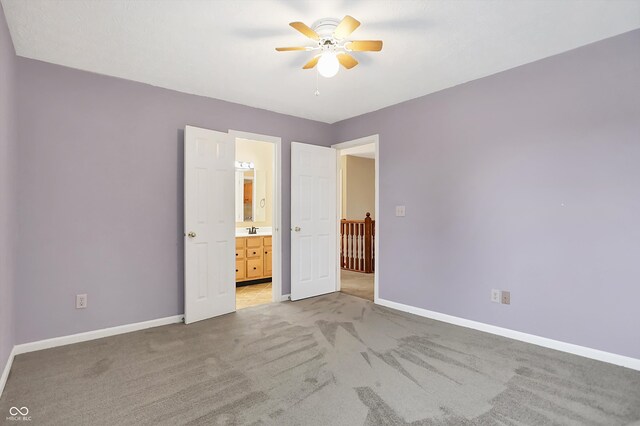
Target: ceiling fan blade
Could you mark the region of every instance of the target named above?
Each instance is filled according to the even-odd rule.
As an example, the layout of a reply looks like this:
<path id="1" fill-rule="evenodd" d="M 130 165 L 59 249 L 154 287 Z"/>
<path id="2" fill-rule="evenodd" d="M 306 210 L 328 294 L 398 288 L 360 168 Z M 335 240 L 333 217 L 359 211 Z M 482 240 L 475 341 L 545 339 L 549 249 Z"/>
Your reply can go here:
<path id="1" fill-rule="evenodd" d="M 368 40 L 364 41 L 352 41 L 347 43 L 345 47 L 349 50 L 354 51 L 381 51 L 383 44 L 383 42 L 379 40 Z"/>
<path id="2" fill-rule="evenodd" d="M 311 69 L 315 67 L 319 60 L 321 55 L 316 55 L 315 57 L 308 62 L 303 66 L 303 69 Z"/>
<path id="3" fill-rule="evenodd" d="M 306 47 L 278 47 L 277 46 L 276 51 L 305 51 L 309 49 Z"/>
<path id="4" fill-rule="evenodd" d="M 354 57 L 347 53 L 341 53 L 337 55 L 337 58 L 341 65 L 347 69 L 350 69 L 358 65 L 358 62 Z"/>
<path id="5" fill-rule="evenodd" d="M 343 39 L 349 36 L 356 28 L 360 26 L 360 22 L 348 15 L 343 18 L 336 28 L 334 32 L 334 37 L 338 39 Z"/>
<path id="6" fill-rule="evenodd" d="M 313 30 L 305 24 L 301 22 L 291 22 L 289 25 L 304 35 L 314 40 L 319 40 L 319 35 Z"/>

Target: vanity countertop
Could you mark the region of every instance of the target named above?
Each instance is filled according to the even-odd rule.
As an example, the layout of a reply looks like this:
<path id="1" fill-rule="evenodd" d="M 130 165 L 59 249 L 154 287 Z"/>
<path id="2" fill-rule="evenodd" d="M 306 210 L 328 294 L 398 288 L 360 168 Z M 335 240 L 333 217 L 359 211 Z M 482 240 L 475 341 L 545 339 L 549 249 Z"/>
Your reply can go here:
<path id="1" fill-rule="evenodd" d="M 272 234 L 272 228 L 270 227 L 257 227 L 257 233 L 255 234 L 249 234 L 248 228 L 244 227 L 242 228 L 236 228 L 236 237 L 260 236 L 271 236 Z"/>

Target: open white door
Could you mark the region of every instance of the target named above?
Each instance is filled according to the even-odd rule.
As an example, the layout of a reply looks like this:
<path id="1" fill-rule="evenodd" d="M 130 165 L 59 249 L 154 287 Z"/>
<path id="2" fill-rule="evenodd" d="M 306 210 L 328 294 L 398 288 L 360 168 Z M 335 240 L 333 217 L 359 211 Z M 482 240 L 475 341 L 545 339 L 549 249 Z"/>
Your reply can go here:
<path id="1" fill-rule="evenodd" d="M 337 193 L 336 176 L 337 165 L 335 149 L 299 143 L 291 143 L 291 222 L 292 226 L 291 239 L 291 300 L 298 300 L 336 291 L 337 248 L 337 222 L 335 217 Z"/>
<path id="2" fill-rule="evenodd" d="M 235 202 L 234 198 L 235 158 L 235 144 L 229 134 L 188 126 L 185 129 L 185 183 L 184 194 L 185 216 L 185 323 L 190 323 L 235 311 Z"/>

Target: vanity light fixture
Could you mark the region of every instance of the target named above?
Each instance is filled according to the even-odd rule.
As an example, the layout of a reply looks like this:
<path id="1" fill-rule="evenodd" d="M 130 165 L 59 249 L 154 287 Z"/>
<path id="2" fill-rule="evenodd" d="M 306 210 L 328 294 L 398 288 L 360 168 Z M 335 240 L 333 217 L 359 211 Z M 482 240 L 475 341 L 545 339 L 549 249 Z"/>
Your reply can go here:
<path id="1" fill-rule="evenodd" d="M 235 168 L 238 169 L 245 169 L 249 170 L 250 169 L 254 169 L 254 163 L 252 162 L 247 162 L 235 161 Z"/>

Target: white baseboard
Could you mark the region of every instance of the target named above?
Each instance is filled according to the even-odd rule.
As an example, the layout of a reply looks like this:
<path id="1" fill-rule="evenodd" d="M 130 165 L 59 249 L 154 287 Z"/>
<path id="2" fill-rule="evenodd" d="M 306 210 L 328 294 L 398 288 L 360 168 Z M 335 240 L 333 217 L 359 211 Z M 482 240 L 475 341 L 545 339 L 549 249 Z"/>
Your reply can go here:
<path id="1" fill-rule="evenodd" d="M 3 369 L 2 374 L 0 377 L 0 397 L 1 397 L 9 375 L 15 354 L 15 346 L 14 346 L 11 351 L 7 360 L 4 370 Z"/>
<path id="2" fill-rule="evenodd" d="M 15 345 L 10 354 L 5 367 L 0 378 L 0 396 L 2 395 L 15 356 L 20 354 L 81 342 L 127 333 L 144 329 L 182 322 L 184 317 L 182 314 L 174 316 L 119 326 L 102 329 L 70 335 Z"/>
<path id="3" fill-rule="evenodd" d="M 285 301 L 289 301 L 290 299 L 290 294 L 284 294 L 286 295 L 282 295 L 280 300 L 281 302 Z"/>
<path id="4" fill-rule="evenodd" d="M 633 358 L 573 344 L 525 333 L 480 322 L 470 320 L 424 309 L 379 298 L 374 302 L 380 305 L 432 319 L 497 335 L 529 343 L 548 348 L 573 354 L 621 366 L 640 371 L 640 359 Z"/>
<path id="5" fill-rule="evenodd" d="M 14 346 L 14 355 L 16 355 L 70 344 L 82 342 L 145 329 L 154 327 L 183 322 L 183 315 L 173 316 L 152 320 L 96 330 L 64 336 L 21 344 Z"/>

